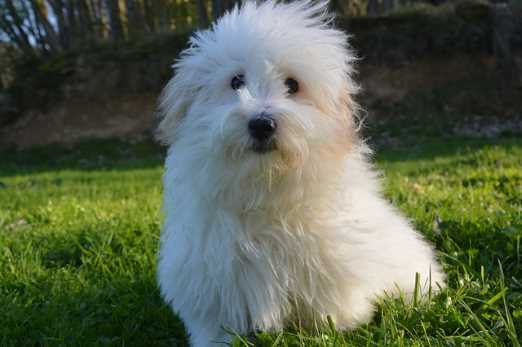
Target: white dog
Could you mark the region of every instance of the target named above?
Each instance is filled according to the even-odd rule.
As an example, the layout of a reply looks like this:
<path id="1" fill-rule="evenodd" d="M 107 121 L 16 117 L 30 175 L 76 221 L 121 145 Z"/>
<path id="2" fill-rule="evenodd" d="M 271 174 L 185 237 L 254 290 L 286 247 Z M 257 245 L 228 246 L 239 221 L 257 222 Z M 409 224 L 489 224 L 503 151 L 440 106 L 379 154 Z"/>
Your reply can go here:
<path id="1" fill-rule="evenodd" d="M 292 322 L 305 326 L 319 326 L 329 315 L 339 328 L 350 329 L 371 320 L 376 297 L 383 294 L 412 293 L 415 287 L 416 273 L 420 273 L 421 289 L 443 287 L 444 276 L 431 248 L 400 214 L 380 195 L 377 175 L 367 161 L 369 150 L 358 137 L 354 120 L 358 108 L 352 98 L 358 89 L 351 78 L 354 56 L 347 45 L 347 35 L 332 27 L 326 2 L 301 1 L 287 4 L 269 0 L 260 4 L 249 2 L 225 15 L 209 31 L 197 32 L 175 66 L 175 75 L 164 91 L 161 103 L 163 117 L 158 130 L 159 138 L 170 146 L 166 161 L 164 210 L 165 216 L 159 261 L 158 277 L 163 297 L 185 322 L 193 346 L 207 346 L 230 340 L 224 327 L 241 334 L 256 330 L 277 330 Z"/>

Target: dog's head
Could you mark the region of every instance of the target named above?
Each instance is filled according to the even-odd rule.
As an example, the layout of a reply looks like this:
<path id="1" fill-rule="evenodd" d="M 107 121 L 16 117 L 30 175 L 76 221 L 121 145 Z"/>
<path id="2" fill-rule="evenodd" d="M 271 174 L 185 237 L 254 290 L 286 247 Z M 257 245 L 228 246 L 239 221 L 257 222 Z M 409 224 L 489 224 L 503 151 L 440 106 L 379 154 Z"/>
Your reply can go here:
<path id="1" fill-rule="evenodd" d="M 223 160 L 253 167 L 288 168 L 303 167 L 315 153 L 319 158 L 346 154 L 354 137 L 353 117 L 357 107 L 351 99 L 357 88 L 350 77 L 354 58 L 349 48 L 346 35 L 331 26 L 332 17 L 327 13 L 327 2 L 300 1 L 287 4 L 269 0 L 261 4 L 249 2 L 225 15 L 209 30 L 196 33 L 190 40 L 190 47 L 184 51 L 175 65 L 175 75 L 164 90 L 160 106 L 162 117 L 158 130 L 158 139 L 169 145 L 176 145 L 201 153 L 205 152 L 207 157 L 219 156 Z"/>

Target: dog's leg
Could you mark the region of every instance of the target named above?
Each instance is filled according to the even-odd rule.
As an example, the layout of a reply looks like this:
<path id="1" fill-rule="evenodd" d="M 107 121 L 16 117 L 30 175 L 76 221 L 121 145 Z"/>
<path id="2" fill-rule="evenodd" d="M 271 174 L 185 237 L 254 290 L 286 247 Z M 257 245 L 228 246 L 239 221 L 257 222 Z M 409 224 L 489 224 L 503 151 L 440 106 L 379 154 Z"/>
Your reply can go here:
<path id="1" fill-rule="evenodd" d="M 413 296 L 416 289 L 422 298 L 430 292 L 435 293 L 445 285 L 445 276 L 436 259 L 434 251 L 427 242 L 399 217 L 389 218 L 387 227 L 379 229 L 369 234 L 367 240 L 361 239 L 359 243 L 350 246 L 348 251 L 349 257 L 346 262 L 348 271 L 356 279 L 351 283 L 346 283 L 348 295 L 347 310 L 348 315 L 355 315 L 354 320 L 359 316 L 365 318 L 360 321 L 365 323 L 371 315 L 372 304 L 377 298 L 385 295 L 396 296 L 403 295 L 407 300 Z M 358 313 L 359 309 L 365 311 L 364 307 L 370 307 L 368 316 Z"/>
<path id="2" fill-rule="evenodd" d="M 213 317 L 208 317 L 206 323 L 196 319 L 184 319 L 186 328 L 190 336 L 190 342 L 192 347 L 215 347 L 228 345 L 232 341 L 232 336 L 216 323 Z"/>
<path id="3" fill-rule="evenodd" d="M 347 330 L 354 329 L 362 324 L 368 323 L 372 320 L 375 310 L 375 305 L 371 297 L 368 296 L 368 290 L 369 289 L 362 285 L 358 287 L 351 287 L 350 290 L 343 299 L 341 306 L 337 308 L 340 312 L 333 319 L 338 329 Z"/>

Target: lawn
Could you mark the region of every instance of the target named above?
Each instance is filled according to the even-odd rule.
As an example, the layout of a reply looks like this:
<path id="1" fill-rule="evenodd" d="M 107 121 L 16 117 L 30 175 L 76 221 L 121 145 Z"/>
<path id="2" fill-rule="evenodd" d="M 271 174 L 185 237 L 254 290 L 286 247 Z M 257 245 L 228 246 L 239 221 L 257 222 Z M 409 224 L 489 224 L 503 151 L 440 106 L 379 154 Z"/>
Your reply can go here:
<path id="1" fill-rule="evenodd" d="M 81 346 L 85 345 L 138 346 L 183 346 L 187 344 L 182 324 L 161 301 L 155 282 L 155 263 L 160 225 L 162 150 L 149 143 L 126 143 L 115 141 L 94 141 L 69 148 L 50 146 L 17 152 L 5 151 L 0 153 L 0 346 Z M 375 321 L 352 332 L 339 333 L 332 324 L 319 331 L 306 332 L 293 327 L 281 334 L 261 333 L 249 338 L 259 346 L 370 346 L 385 345 L 408 346 L 490 345 L 520 346 L 522 329 L 522 139 L 508 135 L 493 139 L 452 138 L 421 134 L 380 150 L 376 158 L 378 167 L 384 172 L 385 193 L 436 246 L 449 277 L 449 288 L 436 297 L 417 304 L 405 304 L 399 299 L 387 299 L 380 304 Z M 246 340 L 237 339 L 235 345 L 244 345 Z"/>

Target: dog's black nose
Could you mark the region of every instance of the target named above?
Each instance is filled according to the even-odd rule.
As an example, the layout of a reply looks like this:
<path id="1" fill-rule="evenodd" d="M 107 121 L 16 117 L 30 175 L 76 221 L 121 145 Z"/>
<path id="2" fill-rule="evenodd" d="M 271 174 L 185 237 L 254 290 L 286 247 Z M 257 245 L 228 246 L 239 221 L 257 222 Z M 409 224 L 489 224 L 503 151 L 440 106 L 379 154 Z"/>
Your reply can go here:
<path id="1" fill-rule="evenodd" d="M 249 133 L 256 141 L 264 142 L 271 138 L 277 128 L 277 124 L 273 118 L 269 114 L 262 113 L 249 121 L 248 126 Z"/>

